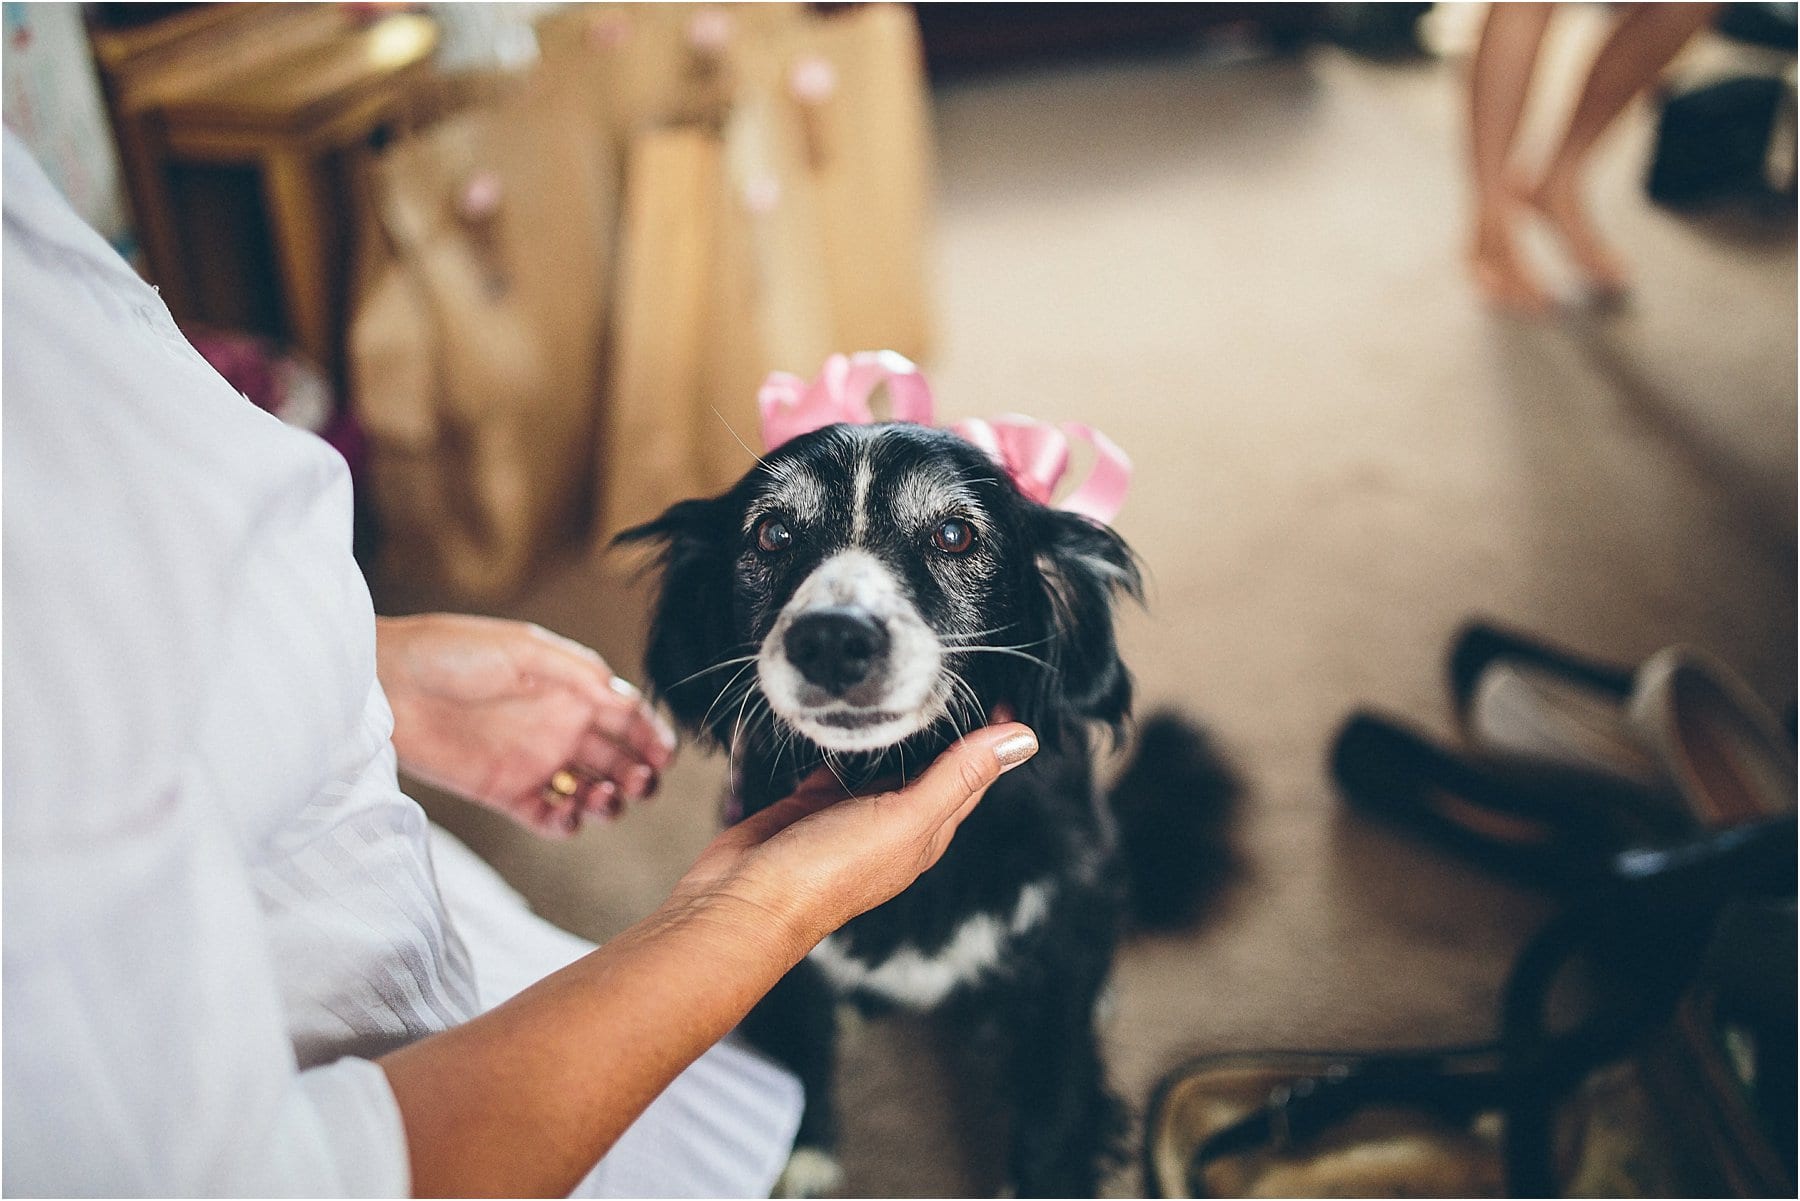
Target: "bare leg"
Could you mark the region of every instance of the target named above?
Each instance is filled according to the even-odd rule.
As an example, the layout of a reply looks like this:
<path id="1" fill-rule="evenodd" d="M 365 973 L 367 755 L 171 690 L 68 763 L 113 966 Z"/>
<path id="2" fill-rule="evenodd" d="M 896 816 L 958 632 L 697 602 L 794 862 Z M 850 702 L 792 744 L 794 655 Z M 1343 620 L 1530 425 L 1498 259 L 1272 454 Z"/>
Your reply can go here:
<path id="1" fill-rule="evenodd" d="M 1599 290 L 1616 293 L 1625 290 L 1629 277 L 1621 261 L 1606 245 L 1591 224 L 1582 197 L 1585 172 L 1593 147 L 1630 101 L 1649 85 L 1688 40 L 1713 17 L 1719 6 L 1711 3 L 1636 4 L 1624 15 L 1596 57 L 1561 144 L 1547 166 L 1541 182 L 1524 197 L 1547 218 L 1562 239 L 1576 265 Z"/>
<path id="2" fill-rule="evenodd" d="M 1475 224 L 1471 263 L 1478 287 L 1495 303 L 1521 311 L 1540 311 L 1548 299 L 1521 262 L 1512 236 L 1519 201 L 1508 184 L 1509 161 L 1551 8 L 1548 3 L 1493 4 L 1487 17 L 1472 65 L 1470 115 Z"/>

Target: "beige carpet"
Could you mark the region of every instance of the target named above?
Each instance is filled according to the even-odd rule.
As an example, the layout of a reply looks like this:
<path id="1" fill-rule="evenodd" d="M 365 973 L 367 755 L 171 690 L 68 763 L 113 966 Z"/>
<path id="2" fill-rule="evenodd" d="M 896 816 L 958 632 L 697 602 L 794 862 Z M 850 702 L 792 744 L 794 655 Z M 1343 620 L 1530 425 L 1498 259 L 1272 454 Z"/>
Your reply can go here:
<path id="1" fill-rule="evenodd" d="M 1607 149 L 1596 189 L 1604 221 L 1637 267 L 1642 287 L 1630 311 L 1523 324 L 1494 318 L 1472 299 L 1461 273 L 1460 87 L 1456 64 L 1376 66 L 1323 50 L 1298 62 L 1225 64 L 1197 55 L 1054 69 L 958 85 L 941 92 L 940 351 L 932 365 L 942 402 L 956 414 L 1014 410 L 1098 422 L 1137 458 L 1137 486 L 1119 526 L 1150 564 L 1151 606 L 1124 617 L 1124 642 L 1147 702 L 1180 705 L 1212 722 L 1254 786 L 1238 835 L 1249 870 L 1200 932 L 1133 943 L 1120 959 L 1107 1039 L 1114 1081 L 1137 1104 L 1159 1072 L 1189 1053 L 1239 1048 L 1392 1044 L 1474 1038 L 1488 1030 L 1498 981 L 1540 903 L 1344 815 L 1322 768 L 1332 730 L 1352 707 L 1375 703 L 1448 735 L 1442 651 L 1461 618 L 1484 611 L 1624 662 L 1678 640 L 1710 646 L 1783 708 L 1795 697 L 1795 271 L 1792 220 L 1676 219 L 1641 198 L 1650 119 L 1640 111 Z M 495 861 L 554 921 L 601 938 L 647 910 L 710 833 L 721 765 L 691 755 L 654 805 L 565 846 L 543 846 L 468 808 L 434 801 L 433 810 Z M 920 1055 L 922 1032 L 884 1023 L 856 1036 L 844 1073 L 852 1193 L 930 1195 L 993 1189 L 994 1120 Z M 634 669 L 643 600 L 598 561 L 558 571 L 516 612 L 592 642 L 624 670 Z M 1591 12 L 1567 21 L 1549 79 L 1563 90 L 1596 32 Z"/>

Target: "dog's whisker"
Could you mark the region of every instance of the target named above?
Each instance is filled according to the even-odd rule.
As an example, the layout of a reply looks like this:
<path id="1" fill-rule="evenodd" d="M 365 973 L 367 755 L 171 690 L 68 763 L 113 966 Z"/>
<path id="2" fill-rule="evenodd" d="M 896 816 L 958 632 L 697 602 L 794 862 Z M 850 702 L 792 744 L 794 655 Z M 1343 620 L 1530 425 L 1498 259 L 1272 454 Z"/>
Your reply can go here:
<path id="1" fill-rule="evenodd" d="M 1059 670 L 1050 663 L 1040 658 L 1009 647 L 960 647 L 955 649 L 957 654 L 968 653 L 991 653 L 1002 654 L 1026 660 L 1038 665 L 1048 672 L 1055 673 Z"/>
<path id="2" fill-rule="evenodd" d="M 749 687 L 750 681 L 744 681 L 745 674 L 751 670 L 751 664 L 741 665 L 731 678 L 720 689 L 718 694 L 704 715 L 700 724 L 705 725 L 710 718 L 714 709 L 721 702 L 729 703 L 731 699 L 736 699 L 736 693 L 740 686 Z"/>
<path id="3" fill-rule="evenodd" d="M 740 703 L 730 742 L 730 752 L 728 756 L 728 767 L 733 779 L 737 778 L 737 770 L 736 759 L 741 743 L 741 729 L 746 707 L 754 692 L 753 688 L 746 688 L 743 699 Z"/>
<path id="4" fill-rule="evenodd" d="M 973 640 L 1002 632 L 1018 624 L 1014 622 L 1004 625 L 966 633 L 941 635 L 939 641 L 948 642 L 957 642 Z M 1035 645 L 1035 642 L 1021 645 Z"/>
<path id="5" fill-rule="evenodd" d="M 799 733 L 791 727 L 786 727 L 784 722 L 784 726 L 778 726 L 776 732 L 776 743 L 771 756 L 771 768 L 767 782 L 772 786 L 781 768 L 784 755 L 798 748 Z M 798 768 L 798 756 L 796 755 L 796 772 Z M 771 714 L 774 710 L 770 705 Z"/>
<path id="6" fill-rule="evenodd" d="M 964 676 L 953 668 L 945 667 L 946 677 L 952 688 L 950 699 L 960 703 L 964 696 L 974 699 L 976 695 Z"/>
<path id="7" fill-rule="evenodd" d="M 932 724 L 942 721 L 948 721 L 955 730 L 954 708 L 960 699 L 956 691 L 955 683 L 949 677 L 949 668 L 942 679 L 943 688 L 940 693 L 934 693 L 934 703 L 939 711 L 933 715 Z"/>
<path id="8" fill-rule="evenodd" d="M 752 690 L 747 698 L 747 710 L 740 715 L 742 724 L 742 738 L 746 744 L 754 743 L 757 738 L 757 732 L 763 722 L 772 713 L 767 698 L 759 692 Z"/>
<path id="9" fill-rule="evenodd" d="M 760 728 L 766 725 L 768 735 L 772 739 L 777 755 L 786 735 L 782 728 L 782 724 L 771 703 L 766 696 L 759 695 L 754 728 Z"/>
<path id="10" fill-rule="evenodd" d="M 738 702 L 740 715 L 754 688 L 747 683 L 744 687 L 730 694 L 722 694 L 720 698 L 715 700 L 715 706 L 722 700 L 728 707 L 733 700 Z M 721 737 L 721 741 L 727 743 L 728 751 L 730 748 L 730 740 Z"/>
<path id="11" fill-rule="evenodd" d="M 760 731 L 767 725 L 769 732 L 775 733 L 773 710 L 766 697 L 759 695 L 754 698 L 744 736 L 747 742 L 754 743 L 758 741 Z"/>
<path id="12" fill-rule="evenodd" d="M 721 690 L 707 710 L 698 724 L 701 729 L 710 729 L 710 719 L 713 713 L 722 702 L 727 704 L 737 683 L 751 668 L 755 661 L 753 657 L 750 663 L 739 667 L 737 671 Z M 754 685 L 753 680 L 745 684 L 746 691 Z"/>
<path id="13" fill-rule="evenodd" d="M 766 460 L 749 447 L 730 424 L 716 406 L 709 406 L 737 443 L 761 465 L 766 468 L 769 466 Z"/>
<path id="14" fill-rule="evenodd" d="M 832 755 L 830 751 L 826 750 L 823 762 L 844 791 L 846 795 L 854 797 L 855 795 L 838 770 L 832 762 Z"/>
<path id="15" fill-rule="evenodd" d="M 662 691 L 669 692 L 684 685 L 689 682 L 712 672 L 756 659 L 757 655 L 753 653 L 745 656 L 730 658 L 701 669 L 667 686 Z"/>
<path id="16" fill-rule="evenodd" d="M 965 638 L 983 636 L 1011 628 L 1019 623 L 1009 622 L 1001 625 L 964 633 L 956 633 L 945 636 L 956 638 Z"/>
<path id="17" fill-rule="evenodd" d="M 956 711 L 957 707 L 961 702 L 961 698 L 953 693 L 946 701 L 943 714 L 944 720 L 948 722 L 957 741 L 961 740 L 964 735 L 961 725 L 957 720 Z"/>
<path id="18" fill-rule="evenodd" d="M 967 696 L 968 709 L 966 713 L 969 731 L 974 729 L 985 723 L 986 719 L 985 707 L 982 703 L 972 687 L 964 680 L 964 690 Z"/>
<path id="19" fill-rule="evenodd" d="M 973 649 L 1019 650 L 1042 645 L 1052 641 L 1052 638 L 1047 637 L 1023 643 L 1000 646 L 989 644 L 983 644 Z M 963 645 L 955 645 L 951 649 L 960 650 L 969 648 Z"/>
<path id="20" fill-rule="evenodd" d="M 965 695 L 971 707 L 969 715 L 972 719 L 982 716 L 982 705 L 972 686 L 955 670 L 946 668 L 946 675 L 953 688 L 949 700 L 953 703 L 946 706 L 946 715 L 959 740 L 966 736 L 967 730 L 957 721 L 956 708 L 964 703 Z"/>
<path id="21" fill-rule="evenodd" d="M 997 478 L 986 472 L 983 468 L 972 466 L 954 468 L 957 479 L 970 483 L 977 483 L 998 484 Z"/>

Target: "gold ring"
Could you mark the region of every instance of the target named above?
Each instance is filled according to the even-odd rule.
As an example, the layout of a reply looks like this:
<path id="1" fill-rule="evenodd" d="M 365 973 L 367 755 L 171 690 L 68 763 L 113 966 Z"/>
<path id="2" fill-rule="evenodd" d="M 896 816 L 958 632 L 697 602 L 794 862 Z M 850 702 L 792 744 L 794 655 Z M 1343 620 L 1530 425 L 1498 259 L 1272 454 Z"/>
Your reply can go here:
<path id="1" fill-rule="evenodd" d="M 581 783 L 573 771 L 564 768 L 553 773 L 548 782 L 548 791 L 558 798 L 565 800 L 574 797 Z"/>

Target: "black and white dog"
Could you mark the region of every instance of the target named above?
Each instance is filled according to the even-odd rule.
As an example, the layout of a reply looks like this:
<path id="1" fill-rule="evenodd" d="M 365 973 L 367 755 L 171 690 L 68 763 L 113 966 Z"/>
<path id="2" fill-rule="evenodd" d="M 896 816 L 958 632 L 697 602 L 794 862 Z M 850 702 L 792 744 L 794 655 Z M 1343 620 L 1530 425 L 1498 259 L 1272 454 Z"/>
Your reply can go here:
<path id="1" fill-rule="evenodd" d="M 808 1100 L 786 1188 L 800 1194 L 834 1187 L 832 1090 L 836 1004 L 967 1013 L 1003 1035 L 1002 1075 L 1014 1109 L 1008 1170 L 1019 1195 L 1091 1196 L 1124 1128 L 1123 1110 L 1107 1090 L 1093 1020 L 1134 884 L 1132 864 L 1170 863 L 1181 876 L 1204 871 L 1206 837 L 1231 784 L 1194 733 L 1170 720 L 1144 730 L 1159 745 L 1125 776 L 1138 787 L 1123 810 L 1096 792 L 1090 760 L 1093 730 L 1122 727 L 1133 690 L 1115 645 L 1113 603 L 1141 595 L 1140 573 L 1128 546 L 1106 526 L 1029 500 L 981 450 L 946 430 L 899 423 L 829 426 L 782 444 L 723 496 L 683 502 L 619 540 L 662 544 L 662 576 L 646 664 L 648 678 L 685 729 L 731 751 L 737 804 L 748 814 L 777 801 L 824 761 L 848 784 L 912 775 L 1001 702 L 1038 733 L 1040 754 L 996 783 L 938 863 L 905 892 L 829 936 L 768 995 L 744 1026 L 751 1039 L 800 1075 Z M 1184 911 L 1180 882 L 1152 904 L 1169 917 Z"/>

